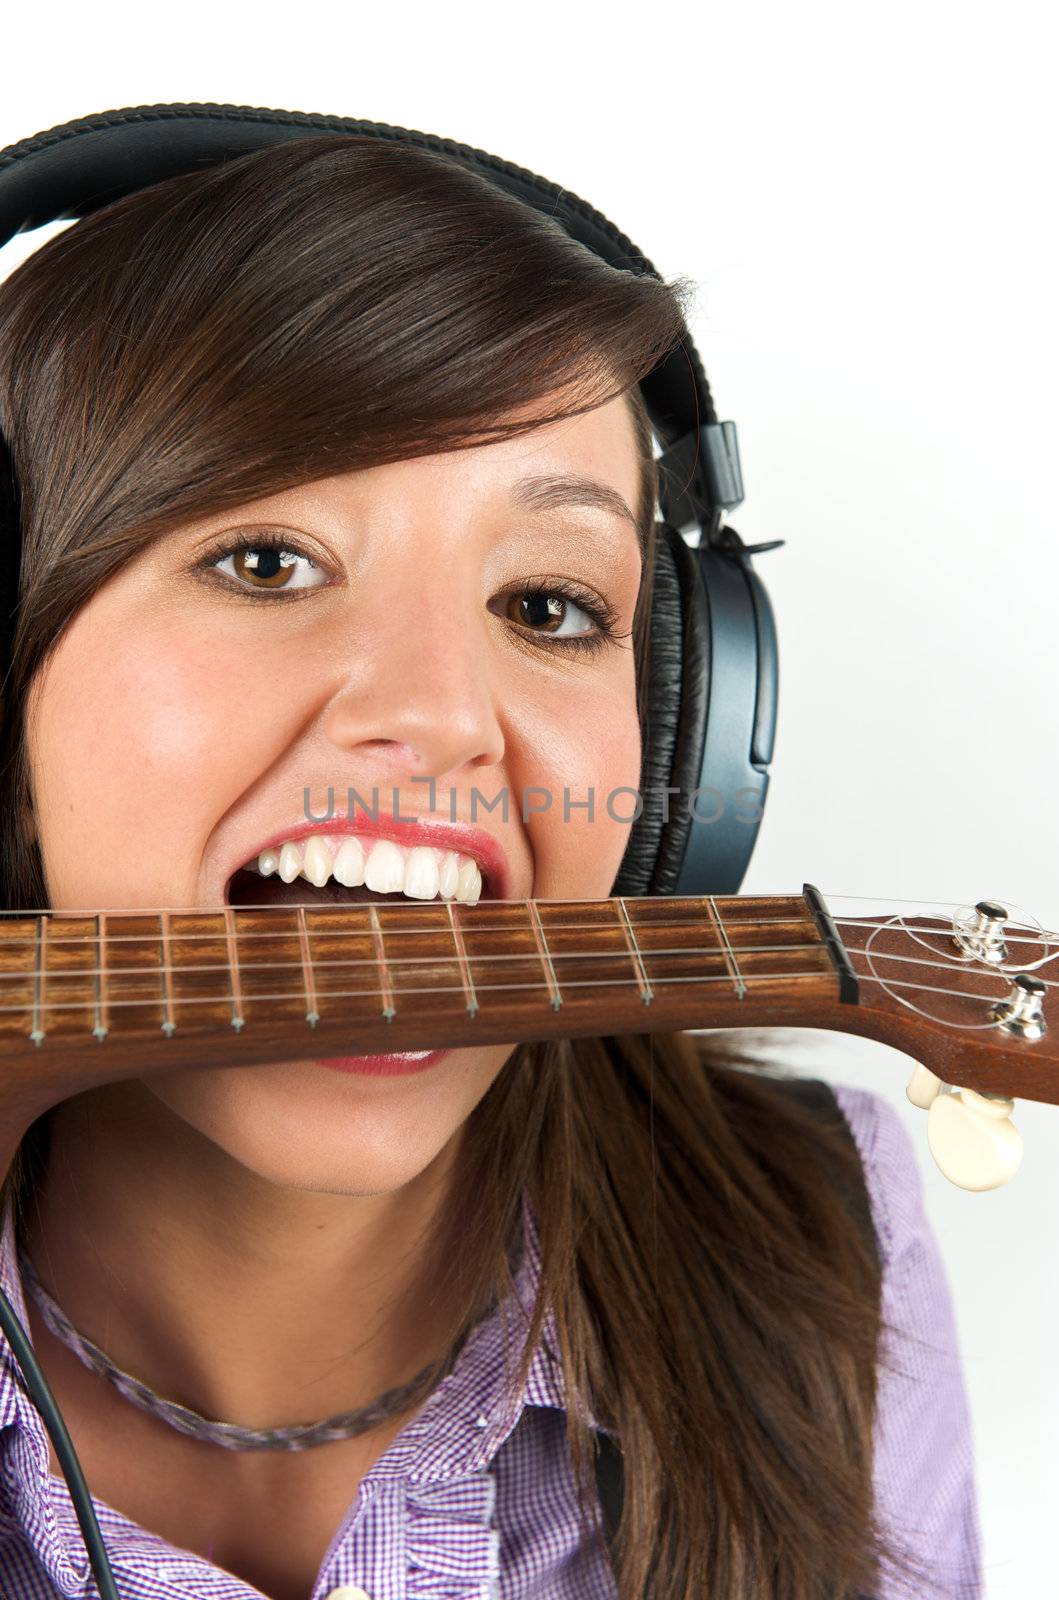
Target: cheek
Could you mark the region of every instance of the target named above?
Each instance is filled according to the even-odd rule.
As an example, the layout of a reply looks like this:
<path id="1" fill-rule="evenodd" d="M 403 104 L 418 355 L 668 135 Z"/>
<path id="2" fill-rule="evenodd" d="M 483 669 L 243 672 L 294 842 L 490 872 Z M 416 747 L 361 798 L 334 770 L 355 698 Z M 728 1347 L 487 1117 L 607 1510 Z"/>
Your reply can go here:
<path id="1" fill-rule="evenodd" d="M 551 799 L 546 809 L 528 814 L 524 827 L 533 847 L 535 898 L 602 898 L 608 895 L 628 842 L 640 774 L 641 740 L 635 704 L 635 683 L 631 658 L 607 682 L 581 683 L 538 703 L 521 727 L 518 740 L 517 778 L 512 778 L 512 803 L 521 821 L 522 794 L 527 793 L 526 806 L 546 806 L 545 796 L 534 791 L 542 788 Z"/>
<path id="2" fill-rule="evenodd" d="M 52 902 L 83 905 L 192 903 L 204 841 L 245 778 L 243 757 L 253 748 L 261 770 L 263 709 L 269 704 L 267 664 L 215 635 L 199 638 L 175 617 L 149 623 L 93 603 L 74 621 L 31 694 L 27 719 L 27 739 L 38 830 Z"/>

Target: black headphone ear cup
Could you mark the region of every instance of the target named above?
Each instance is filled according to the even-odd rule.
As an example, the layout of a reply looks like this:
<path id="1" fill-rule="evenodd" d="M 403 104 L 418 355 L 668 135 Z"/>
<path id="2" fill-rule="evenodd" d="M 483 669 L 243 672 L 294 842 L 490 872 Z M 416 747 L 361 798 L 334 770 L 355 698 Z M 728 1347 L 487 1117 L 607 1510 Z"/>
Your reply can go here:
<path id="1" fill-rule="evenodd" d="M 709 625 L 708 606 L 695 552 L 679 532 L 663 521 L 656 523 L 653 587 L 647 645 L 648 667 L 642 726 L 641 814 L 631 828 L 629 842 L 611 892 L 618 895 L 671 894 L 678 878 L 692 821 L 687 798 L 699 783 L 709 697 Z M 665 788 L 679 786 L 679 794 L 665 796 Z M 664 808 L 668 798 L 669 820 L 665 821 Z"/>

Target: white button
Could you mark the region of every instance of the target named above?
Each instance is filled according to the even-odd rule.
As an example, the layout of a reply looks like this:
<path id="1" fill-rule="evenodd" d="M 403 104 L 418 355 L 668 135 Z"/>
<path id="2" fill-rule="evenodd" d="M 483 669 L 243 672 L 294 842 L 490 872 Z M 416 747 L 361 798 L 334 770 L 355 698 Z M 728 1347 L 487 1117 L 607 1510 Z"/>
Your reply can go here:
<path id="1" fill-rule="evenodd" d="M 372 1600 L 365 1589 L 356 1585 L 342 1585 L 330 1591 L 325 1600 Z"/>

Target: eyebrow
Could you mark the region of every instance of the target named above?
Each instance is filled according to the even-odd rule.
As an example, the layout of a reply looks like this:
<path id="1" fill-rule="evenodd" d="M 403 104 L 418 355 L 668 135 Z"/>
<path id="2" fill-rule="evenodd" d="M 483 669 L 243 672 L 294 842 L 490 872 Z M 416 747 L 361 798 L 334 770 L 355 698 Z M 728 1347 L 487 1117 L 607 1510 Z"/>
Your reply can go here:
<path id="1" fill-rule="evenodd" d="M 578 505 L 601 509 L 628 521 L 638 533 L 639 523 L 621 494 L 610 485 L 598 479 L 575 475 L 538 475 L 521 480 L 512 487 L 511 498 L 516 505 L 550 509 L 563 505 Z"/>

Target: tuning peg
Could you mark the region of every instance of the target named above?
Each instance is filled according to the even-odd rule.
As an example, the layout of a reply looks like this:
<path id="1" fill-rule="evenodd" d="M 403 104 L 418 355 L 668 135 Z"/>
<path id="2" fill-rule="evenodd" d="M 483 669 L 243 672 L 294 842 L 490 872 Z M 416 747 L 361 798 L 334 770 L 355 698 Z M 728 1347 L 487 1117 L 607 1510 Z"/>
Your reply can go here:
<path id="1" fill-rule="evenodd" d="M 928 1144 L 936 1164 L 945 1176 L 957 1186 L 972 1192 L 981 1192 L 1000 1187 L 1013 1176 L 1021 1162 L 1023 1143 L 1021 1135 L 1010 1119 L 1014 1108 L 1014 1100 L 945 1085 L 930 1099 L 928 1118 Z"/>
<path id="2" fill-rule="evenodd" d="M 927 1111 L 943 1087 L 942 1080 L 920 1063 L 916 1063 L 912 1076 L 906 1088 L 906 1094 L 911 1103 Z"/>

